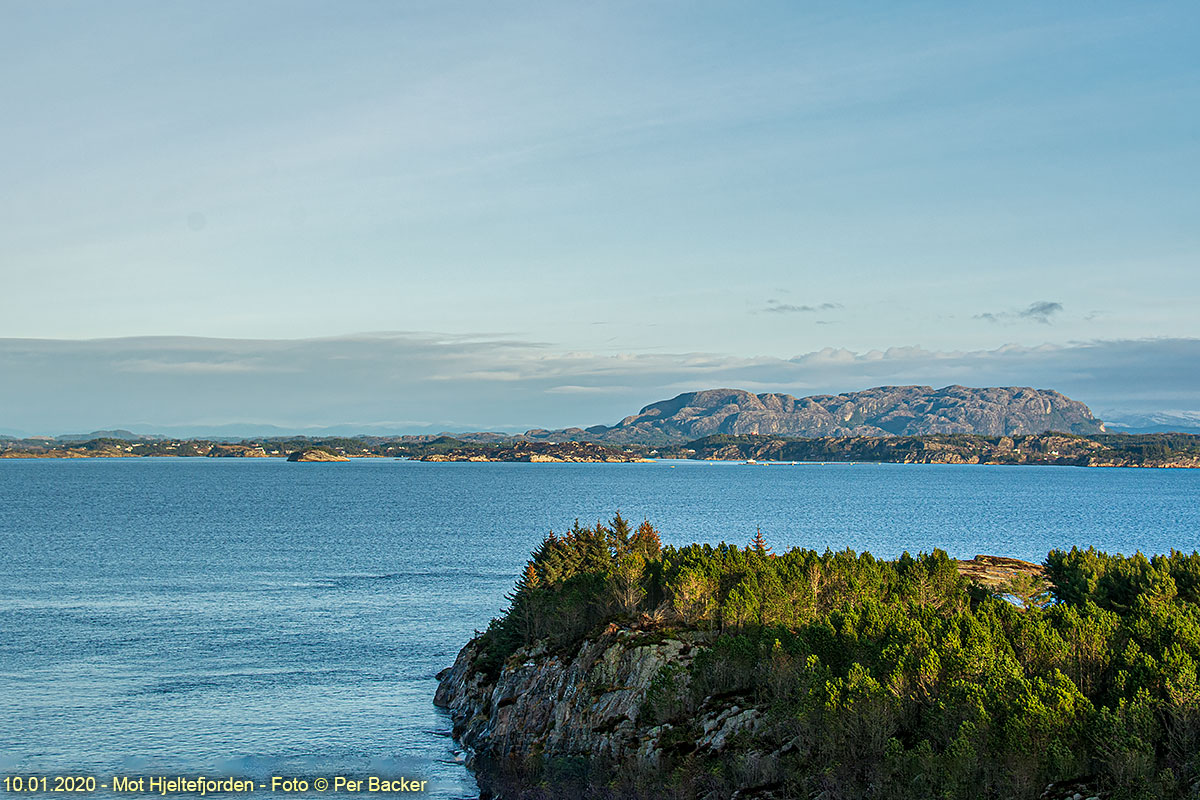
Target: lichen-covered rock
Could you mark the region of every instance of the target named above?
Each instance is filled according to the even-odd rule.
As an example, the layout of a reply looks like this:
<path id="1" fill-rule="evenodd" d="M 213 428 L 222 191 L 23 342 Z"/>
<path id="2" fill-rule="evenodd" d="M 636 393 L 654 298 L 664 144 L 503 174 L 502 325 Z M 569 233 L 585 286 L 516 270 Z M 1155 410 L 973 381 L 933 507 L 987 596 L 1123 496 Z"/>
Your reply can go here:
<path id="1" fill-rule="evenodd" d="M 753 734 L 760 726 L 764 717 L 759 710 L 752 708 L 744 709 L 737 705 L 713 713 L 701 721 L 701 727 L 704 732 L 697 743 L 697 747 L 717 752 L 724 750 L 733 736 L 744 731 Z"/>
<path id="2" fill-rule="evenodd" d="M 637 761 L 655 765 L 659 751 L 656 738 L 671 727 L 639 725 L 638 716 L 652 682 L 665 665 L 687 665 L 708 637 L 695 631 L 672 638 L 658 638 L 636 631 L 611 625 L 602 636 L 587 640 L 575 654 L 548 654 L 543 644 L 521 649 L 511 657 L 494 680 L 488 681 L 474 666 L 479 654 L 476 640 L 461 650 L 454 665 L 441 673 L 434 703 L 449 710 L 456 739 L 478 756 L 497 761 L 523 759 L 534 753 L 548 758 L 580 756 L 611 763 Z"/>

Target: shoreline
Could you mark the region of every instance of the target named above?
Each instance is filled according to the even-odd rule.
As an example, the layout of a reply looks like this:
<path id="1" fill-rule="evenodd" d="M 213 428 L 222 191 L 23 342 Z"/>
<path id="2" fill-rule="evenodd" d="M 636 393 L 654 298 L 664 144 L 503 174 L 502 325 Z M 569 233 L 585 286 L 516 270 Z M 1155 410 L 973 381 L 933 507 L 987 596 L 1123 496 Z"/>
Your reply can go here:
<path id="1" fill-rule="evenodd" d="M 802 460 L 772 461 L 716 458 L 687 458 L 667 457 L 611 459 L 575 459 L 543 458 L 521 459 L 486 457 L 456 458 L 416 458 L 369 454 L 348 454 L 341 460 L 350 461 L 387 460 L 426 463 L 506 463 L 559 464 L 578 463 L 601 464 L 698 464 L 702 463 L 765 467 L 812 466 L 858 466 L 887 464 L 905 466 L 1037 467 L 1050 467 L 1092 469 L 1126 469 L 1181 470 L 1200 469 L 1200 463 L 1067 463 L 1047 461 L 1015 462 L 994 460 L 976 461 L 833 460 L 819 461 Z M 288 454 L 243 457 L 165 454 L 105 453 L 0 451 L 0 461 L 169 459 L 188 460 L 218 458 L 288 461 Z"/>

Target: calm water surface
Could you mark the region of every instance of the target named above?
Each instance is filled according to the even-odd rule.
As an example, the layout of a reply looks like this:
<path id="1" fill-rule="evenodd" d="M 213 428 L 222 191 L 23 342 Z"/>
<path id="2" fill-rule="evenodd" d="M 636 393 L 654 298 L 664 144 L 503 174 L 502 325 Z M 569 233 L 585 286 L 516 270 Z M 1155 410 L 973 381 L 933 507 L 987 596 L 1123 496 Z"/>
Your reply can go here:
<path id="1" fill-rule="evenodd" d="M 1129 553 L 1195 549 L 1200 539 L 1200 471 L 906 465 L 748 466 L 728 463 L 586 464 L 427 464 L 374 459 L 335 464 L 288 464 L 281 460 L 196 459 L 0 460 L 0 773 L 276 775 L 402 775 L 430 780 L 432 797 L 477 797 L 471 777 L 455 762 L 447 718 L 431 705 L 436 672 L 451 663 L 459 647 L 498 612 L 529 552 L 549 530 L 610 517 L 617 508 L 636 521 L 648 516 L 669 543 L 747 541 L 759 525 L 776 552 L 793 546 L 866 549 L 884 557 L 940 547 L 957 557 L 989 552 L 1041 561 L 1048 549 L 1076 544 Z"/>

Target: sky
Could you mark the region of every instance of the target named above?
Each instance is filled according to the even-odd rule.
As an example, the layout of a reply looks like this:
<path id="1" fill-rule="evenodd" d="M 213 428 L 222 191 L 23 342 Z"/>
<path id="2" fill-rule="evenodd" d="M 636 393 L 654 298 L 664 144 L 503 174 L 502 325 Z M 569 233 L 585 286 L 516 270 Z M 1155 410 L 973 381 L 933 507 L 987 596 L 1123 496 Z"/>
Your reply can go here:
<path id="1" fill-rule="evenodd" d="M 61 432 L 125 425 L 251 424 L 512 429 L 612 422 L 672 393 L 721 386 L 798 393 L 851 391 L 882 383 L 1029 385 L 1062 390 L 1103 414 L 1200 413 L 1200 387 L 1192 385 L 1200 334 L 1200 10 L 1195 3 L 779 3 L 138 2 L 0 2 L 0 432 Z"/>

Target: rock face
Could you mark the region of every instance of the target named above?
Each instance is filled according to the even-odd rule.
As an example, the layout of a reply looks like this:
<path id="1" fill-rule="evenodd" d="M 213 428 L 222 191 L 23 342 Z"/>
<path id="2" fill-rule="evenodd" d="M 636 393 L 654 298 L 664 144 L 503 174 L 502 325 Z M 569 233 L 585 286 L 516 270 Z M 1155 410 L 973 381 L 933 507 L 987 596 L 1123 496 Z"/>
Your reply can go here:
<path id="1" fill-rule="evenodd" d="M 1053 430 L 1085 435 L 1104 432 L 1103 424 L 1093 416 L 1087 406 L 1054 391 L 1019 387 L 993 388 L 904 386 L 875 388 L 859 392 L 798 398 L 783 393 L 755 394 L 735 389 L 715 389 L 688 393 L 650 405 L 612 427 L 599 426 L 565 431 L 529 431 L 526 436 L 532 439 L 572 438 L 614 443 L 678 443 L 716 434 L 765 434 L 802 437 L 895 436 L 966 433 L 994 436 L 1008 436 Z"/>
<path id="2" fill-rule="evenodd" d="M 288 456 L 287 461 L 292 462 L 341 462 L 350 461 L 347 457 L 331 453 L 325 450 L 317 449 L 307 449 L 292 453 Z"/>
<path id="3" fill-rule="evenodd" d="M 587 640 L 575 655 L 549 654 L 541 644 L 517 651 L 493 681 L 472 668 L 478 655 L 475 640 L 465 647 L 452 667 L 440 673 L 434 703 L 449 710 L 453 722 L 455 739 L 468 749 L 468 764 L 474 767 L 482 788 L 487 789 L 496 765 L 521 763 L 533 753 L 549 758 L 582 757 L 608 764 L 635 762 L 654 767 L 659 751 L 658 738 L 665 733 L 664 727 L 639 724 L 638 715 L 653 680 L 666 665 L 687 666 L 708 639 L 702 632 L 682 632 L 672 638 L 657 638 L 613 624 L 599 637 Z M 724 741 L 737 725 L 751 724 L 751 718 L 730 721 L 728 715 L 709 727 L 715 741 Z"/>

